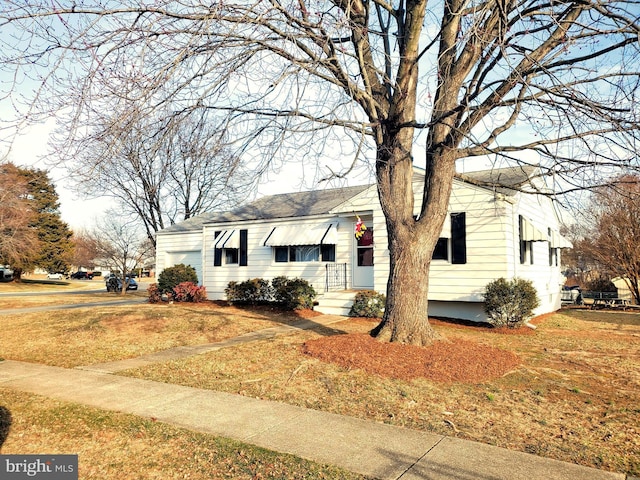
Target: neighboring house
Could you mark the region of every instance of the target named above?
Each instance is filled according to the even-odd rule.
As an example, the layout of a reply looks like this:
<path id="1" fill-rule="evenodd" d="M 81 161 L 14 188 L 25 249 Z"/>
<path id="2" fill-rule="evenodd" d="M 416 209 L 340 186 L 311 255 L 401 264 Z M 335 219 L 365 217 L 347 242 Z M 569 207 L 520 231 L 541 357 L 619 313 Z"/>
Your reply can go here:
<path id="1" fill-rule="evenodd" d="M 298 277 L 308 280 L 320 294 L 330 291 L 349 291 L 349 299 L 354 298 L 353 290 L 371 289 L 384 293 L 389 273 L 388 246 L 385 220 L 380 207 L 375 185 L 360 186 L 268 196 L 228 212 L 212 212 L 192 218 L 158 232 L 156 264 L 158 274 L 166 267 L 182 263 L 193 266 L 210 299 L 225 299 L 224 291 L 230 281 L 242 281 L 253 278 Z M 526 185 L 533 170 L 517 168 L 472 173 L 455 178 L 447 217 L 431 265 L 429 296 L 429 315 L 484 322 L 483 293 L 487 283 L 500 277 L 532 279 L 541 302 L 537 315 L 560 309 L 561 289 L 564 279 L 560 271 L 560 250 L 571 245 L 559 235 L 559 219 L 549 196 L 519 193 L 512 189 L 479 187 L 479 181 L 498 181 L 510 185 Z M 354 232 L 358 218 L 368 227 L 360 240 L 355 239 Z M 330 295 L 320 298 L 320 307 Z M 416 205 L 421 191 L 417 188 Z"/>
<path id="2" fill-rule="evenodd" d="M 616 277 L 611 281 L 616 287 L 618 292 L 617 295 L 620 298 L 627 300 L 633 304 L 637 304 L 631 289 L 628 282 L 629 282 L 628 278 L 620 277 Z"/>

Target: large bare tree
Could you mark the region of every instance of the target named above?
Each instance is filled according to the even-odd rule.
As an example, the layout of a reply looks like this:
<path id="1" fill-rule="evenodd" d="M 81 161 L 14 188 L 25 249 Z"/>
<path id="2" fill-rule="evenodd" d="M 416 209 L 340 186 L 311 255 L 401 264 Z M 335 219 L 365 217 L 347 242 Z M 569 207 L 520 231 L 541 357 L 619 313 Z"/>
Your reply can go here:
<path id="1" fill-rule="evenodd" d="M 431 256 L 445 218 L 457 160 L 474 158 L 483 161 L 537 164 L 547 184 L 566 191 L 602 184 L 613 170 L 638 168 L 634 148 L 638 132 L 637 97 L 640 68 L 637 5 L 634 1 L 583 0 L 550 2 L 543 0 L 307 0 L 272 0 L 208 2 L 157 1 L 132 7 L 119 2 L 85 1 L 78 5 L 7 0 L 0 9 L 0 28 L 31 40 L 27 52 L 3 49 L 5 65 L 19 65 L 26 76 L 39 67 L 59 69 L 45 78 L 75 97 L 108 106 L 115 97 L 135 101 L 142 112 L 172 111 L 175 118 L 195 108 L 227 113 L 226 130 L 243 152 L 262 160 L 258 169 L 288 153 L 317 162 L 325 161 L 322 152 L 339 152 L 347 163 L 331 172 L 339 177 L 366 160 L 372 163 L 389 236 L 390 268 L 385 315 L 375 333 L 380 339 L 426 345 L 436 336 L 427 320 L 428 278 Z M 413 169 L 415 163 L 425 167 L 424 181 L 417 193 L 420 205 L 414 205 Z M 76 132 L 86 120 L 83 109 L 76 108 L 69 129 Z M 40 96 L 39 111 L 61 107 L 44 101 L 63 97 Z"/>
<path id="2" fill-rule="evenodd" d="M 67 167 L 79 191 L 86 196 L 102 196 L 115 198 L 123 215 L 132 215 L 140 220 L 150 241 L 155 245 L 155 233 L 170 225 L 208 211 L 229 209 L 245 199 L 254 183 L 254 176 L 243 166 L 239 157 L 232 154 L 224 144 L 225 131 L 216 125 L 208 111 L 203 109 L 175 115 L 171 112 L 156 112 L 154 116 L 137 108 L 131 101 L 124 101 L 108 110 L 102 108 L 102 101 L 94 105 L 87 101 L 87 105 L 82 105 L 88 120 L 81 131 L 73 130 L 74 119 L 61 122 L 55 144 L 61 163 Z"/>
<path id="3" fill-rule="evenodd" d="M 640 177 L 627 175 L 618 178 L 610 185 L 597 189 L 594 193 L 592 203 L 589 209 L 592 221 L 578 245 L 581 249 L 581 254 L 599 266 L 601 275 L 607 275 L 609 279 L 618 276 L 624 279 L 637 302 L 640 301 Z"/>
<path id="4" fill-rule="evenodd" d="M 144 266 L 145 262 L 153 255 L 154 247 L 150 240 L 141 235 L 137 223 L 120 217 L 117 212 L 110 211 L 88 236 L 92 242 L 100 262 L 108 267 L 113 275 L 120 280 L 114 286 L 119 285 L 121 294 L 125 295 L 129 282 L 129 274 Z"/>

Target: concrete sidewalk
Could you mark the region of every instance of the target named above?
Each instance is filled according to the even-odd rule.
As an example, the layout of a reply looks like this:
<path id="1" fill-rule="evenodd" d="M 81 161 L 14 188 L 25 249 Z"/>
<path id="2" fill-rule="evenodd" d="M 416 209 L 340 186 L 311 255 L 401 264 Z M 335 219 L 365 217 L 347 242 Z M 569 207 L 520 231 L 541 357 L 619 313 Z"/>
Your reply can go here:
<path id="1" fill-rule="evenodd" d="M 380 479 L 389 479 L 548 480 L 586 479 L 595 480 L 623 480 L 626 475 L 606 472 L 478 443 L 278 403 L 229 394 L 118 376 L 102 371 L 59 368 L 14 361 L 0 361 L 0 387 L 8 388 L 109 410 L 156 418 L 160 421 L 193 430 L 230 438 L 269 449 L 332 465 Z"/>

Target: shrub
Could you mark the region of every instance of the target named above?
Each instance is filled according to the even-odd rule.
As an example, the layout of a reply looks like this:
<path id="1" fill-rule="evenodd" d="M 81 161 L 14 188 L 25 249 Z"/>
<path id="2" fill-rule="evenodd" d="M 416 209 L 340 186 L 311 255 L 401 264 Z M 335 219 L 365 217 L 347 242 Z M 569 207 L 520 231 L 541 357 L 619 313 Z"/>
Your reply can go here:
<path id="1" fill-rule="evenodd" d="M 182 264 L 178 264 L 171 267 L 165 268 L 158 277 L 158 287 L 161 293 L 170 293 L 178 285 L 184 282 L 190 282 L 197 285 L 198 283 L 198 277 L 195 268 Z"/>
<path id="2" fill-rule="evenodd" d="M 173 288 L 173 300 L 177 302 L 191 302 L 196 303 L 203 302 L 207 300 L 206 288 L 193 283 L 194 282 L 182 282 Z"/>
<path id="3" fill-rule="evenodd" d="M 233 303 L 242 303 L 255 304 L 264 303 L 272 300 L 273 294 L 272 288 L 268 280 L 258 278 L 253 279 L 242 282 L 230 281 L 225 291 L 227 300 Z"/>
<path id="4" fill-rule="evenodd" d="M 613 282 L 609 279 L 603 277 L 599 277 L 589 282 L 585 286 L 587 291 L 602 292 L 617 292 L 617 288 Z"/>
<path id="5" fill-rule="evenodd" d="M 484 295 L 485 299 L 484 309 L 489 318 L 489 322 L 496 327 L 506 326 L 513 328 L 520 326 L 532 316 L 534 310 L 539 304 L 536 290 L 531 281 L 517 278 L 510 280 L 500 278 L 489 283 L 486 287 Z"/>
<path id="6" fill-rule="evenodd" d="M 315 298 L 317 294 L 315 290 L 306 280 L 298 278 L 291 279 L 281 276 L 273 279 L 271 283 L 273 288 L 273 293 L 274 301 L 280 304 L 285 308 L 290 310 L 309 309 L 313 308 Z"/>
<path id="7" fill-rule="evenodd" d="M 349 316 L 357 317 L 378 318 L 382 318 L 386 302 L 386 297 L 385 295 L 372 290 L 365 290 L 357 293 L 353 304 L 349 313 Z"/>
<path id="8" fill-rule="evenodd" d="M 156 283 L 149 285 L 147 289 L 148 298 L 150 303 L 160 303 L 162 300 L 162 294 Z"/>

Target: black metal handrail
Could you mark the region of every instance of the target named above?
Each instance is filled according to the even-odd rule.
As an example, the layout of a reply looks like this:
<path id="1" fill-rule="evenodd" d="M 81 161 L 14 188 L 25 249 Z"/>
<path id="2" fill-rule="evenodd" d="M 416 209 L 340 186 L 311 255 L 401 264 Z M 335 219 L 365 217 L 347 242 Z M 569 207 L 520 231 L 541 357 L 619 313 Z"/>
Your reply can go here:
<path id="1" fill-rule="evenodd" d="M 347 263 L 326 263 L 325 286 L 325 293 L 332 290 L 347 289 Z"/>

